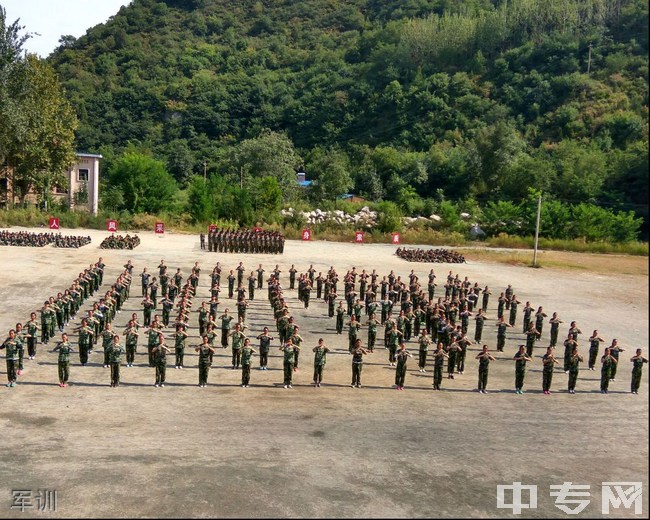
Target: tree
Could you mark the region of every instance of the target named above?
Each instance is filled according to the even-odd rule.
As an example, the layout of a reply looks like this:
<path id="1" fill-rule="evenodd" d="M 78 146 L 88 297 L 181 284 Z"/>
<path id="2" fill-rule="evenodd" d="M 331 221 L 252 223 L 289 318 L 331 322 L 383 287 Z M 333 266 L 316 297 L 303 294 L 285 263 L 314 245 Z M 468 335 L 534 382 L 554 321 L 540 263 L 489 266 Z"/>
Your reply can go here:
<path id="1" fill-rule="evenodd" d="M 124 208 L 135 213 L 141 212 L 154 214 L 168 208 L 177 190 L 177 186 L 172 176 L 167 171 L 163 163 L 143 153 L 136 151 L 132 148 L 128 150 L 114 162 L 110 172 L 110 182 L 120 187 L 124 196 Z"/>
<path id="2" fill-rule="evenodd" d="M 188 203 L 187 210 L 191 217 L 194 223 L 209 223 L 213 218 L 215 211 L 210 192 L 210 184 L 201 176 L 193 176 L 188 183 Z"/>
<path id="3" fill-rule="evenodd" d="M 337 197 L 348 192 L 353 187 L 353 183 L 350 173 L 350 162 L 346 153 L 337 149 L 331 149 L 316 148 L 312 152 L 309 162 L 307 164 L 307 169 L 314 178 L 313 194 L 318 199 L 328 199 L 336 202 Z"/>
<path id="4" fill-rule="evenodd" d="M 65 185 L 64 173 L 74 162 L 74 132 L 77 126 L 77 118 L 70 104 L 64 97 L 55 73 L 51 66 L 33 54 L 9 66 L 6 92 L 11 101 L 7 103 L 0 103 L 0 119 L 5 130 L 4 137 L 0 137 L 1 155 L 14 173 L 13 186 L 22 200 L 31 188 L 38 193 L 41 199 L 46 201 L 52 187 Z"/>
<path id="5" fill-rule="evenodd" d="M 239 179 L 241 174 L 242 184 L 248 186 L 257 179 L 268 176 L 275 177 L 282 189 L 285 200 L 290 199 L 297 189 L 296 171 L 300 163 L 300 159 L 294 148 L 292 141 L 285 134 L 264 130 L 259 137 L 245 140 L 233 150 L 230 159 L 230 171 L 233 178 Z"/>

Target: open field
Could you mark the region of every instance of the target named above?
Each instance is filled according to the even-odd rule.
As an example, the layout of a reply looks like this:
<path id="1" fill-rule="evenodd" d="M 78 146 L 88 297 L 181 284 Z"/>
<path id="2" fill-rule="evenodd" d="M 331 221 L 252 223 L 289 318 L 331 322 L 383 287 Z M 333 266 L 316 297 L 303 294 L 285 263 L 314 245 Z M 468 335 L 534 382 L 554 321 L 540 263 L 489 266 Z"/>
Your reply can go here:
<path id="1" fill-rule="evenodd" d="M 197 260 L 202 270 L 194 309 L 209 296 L 209 274 L 218 260 L 225 269 L 234 269 L 240 260 L 251 271 L 261 262 L 268 273 L 279 263 L 285 293 L 305 341 L 293 390 L 282 389 L 282 362 L 279 350 L 273 348 L 268 371 L 252 370 L 250 389 L 240 388 L 240 371 L 231 370 L 229 351 L 217 350 L 207 389 L 198 388 L 197 356 L 186 348 L 184 371 L 168 366 L 166 388 L 153 388 L 154 369 L 147 367 L 146 347 L 141 340 L 134 368 L 122 368 L 122 387 L 109 389 L 109 375 L 97 350 L 88 367 L 81 367 L 73 353 L 70 388 L 58 387 L 56 356 L 41 344 L 36 360 L 29 361 L 16 389 L 0 386 L 0 424 L 4 433 L 0 441 L 0 517 L 125 517 L 280 517 L 464 517 L 515 516 L 496 506 L 496 486 L 517 481 L 538 486 L 538 509 L 524 510 L 520 517 L 566 517 L 549 494 L 549 486 L 567 481 L 591 485 L 591 503 L 578 517 L 635 517 L 633 509 L 619 509 L 606 516 L 601 513 L 601 482 L 643 482 L 643 517 L 648 515 L 648 371 L 646 366 L 639 395 L 629 395 L 632 350 L 648 347 L 648 272 L 624 257 L 553 257 L 557 262 L 587 265 L 587 269 L 546 268 L 547 253 L 539 257 L 545 268 L 533 269 L 478 255 L 459 265 L 408 263 L 394 256 L 394 245 L 287 241 L 284 255 L 229 255 L 200 251 L 198 236 L 140 234 L 143 243 L 133 251 L 99 250 L 104 231 L 71 230 L 69 234 L 90 234 L 93 244 L 74 250 L 0 247 L 0 329 L 4 332 L 39 308 L 47 297 L 65 289 L 84 267 L 102 256 L 106 264 L 102 294 L 130 258 L 135 266 L 131 296 L 113 324 L 121 333 L 130 313 L 140 309 L 139 275 L 145 265 L 154 275 L 162 258 L 172 271 L 180 266 L 186 277 Z M 526 395 L 513 394 L 515 346 L 524 342 L 521 311 L 504 350 L 490 366 L 489 395 L 476 394 L 477 345 L 470 346 L 466 372 L 452 381 L 443 378 L 443 392 L 431 391 L 432 372 L 418 373 L 416 359 L 410 360 L 405 392 L 392 390 L 395 370 L 387 365 L 387 351 L 380 347 L 365 359 L 361 389 L 350 388 L 350 359 L 347 353 L 347 333 L 337 336 L 324 303 L 313 297 L 307 310 L 288 289 L 288 269 L 292 263 L 303 272 L 313 263 L 318 273 L 334 265 L 341 276 L 351 267 L 406 277 L 412 268 L 426 285 L 426 275 L 433 267 L 441 287 L 449 270 L 493 290 L 487 315 L 495 318 L 498 293 L 511 282 L 519 299 L 558 313 L 565 322 L 559 332 L 562 341 L 572 319 L 582 328 L 581 351 L 586 357 L 590 333 L 597 328 L 608 343 L 615 337 L 627 349 L 609 395 L 599 394 L 599 373 L 581 369 L 576 395 L 567 395 L 565 372 L 555 372 L 552 396 L 541 394 L 541 356 L 548 338 L 548 323 L 526 378 Z M 12 490 L 58 490 L 58 512 L 10 510 Z M 275 333 L 266 288 L 257 292 L 248 312 L 249 336 L 256 336 L 266 324 Z M 329 356 L 322 388 L 311 387 L 312 347 L 320 336 L 334 352 Z M 487 321 L 482 339 L 494 350 L 496 331 Z M 188 346 L 198 343 L 198 319 L 193 315 Z M 220 309 L 235 306 L 224 294 Z M 100 297 L 98 292 L 84 304 L 84 310 Z M 5 381 L 5 363 L 0 364 L 0 380 Z M 417 357 L 417 346 L 412 340 L 408 347 Z M 468 336 L 473 339 L 473 321 Z"/>

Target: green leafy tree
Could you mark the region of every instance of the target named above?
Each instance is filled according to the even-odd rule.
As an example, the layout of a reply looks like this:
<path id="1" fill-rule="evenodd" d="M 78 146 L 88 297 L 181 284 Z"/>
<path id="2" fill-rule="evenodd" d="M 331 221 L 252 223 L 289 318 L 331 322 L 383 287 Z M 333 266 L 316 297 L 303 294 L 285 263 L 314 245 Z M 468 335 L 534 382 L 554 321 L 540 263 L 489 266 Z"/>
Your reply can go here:
<path id="1" fill-rule="evenodd" d="M 315 184 L 312 189 L 313 196 L 318 200 L 323 199 L 336 201 L 337 197 L 348 192 L 354 186 L 350 172 L 350 163 L 349 158 L 345 152 L 337 149 L 331 149 L 315 148 L 312 152 L 309 160 L 307 164 L 307 170 L 315 180 Z"/>
<path id="2" fill-rule="evenodd" d="M 141 212 L 154 214 L 167 209 L 172 202 L 177 189 L 176 181 L 166 170 L 164 164 L 148 155 L 131 149 L 125 152 L 122 156 L 115 160 L 110 172 L 110 183 L 120 187 L 124 196 L 124 208 L 135 213 Z"/>

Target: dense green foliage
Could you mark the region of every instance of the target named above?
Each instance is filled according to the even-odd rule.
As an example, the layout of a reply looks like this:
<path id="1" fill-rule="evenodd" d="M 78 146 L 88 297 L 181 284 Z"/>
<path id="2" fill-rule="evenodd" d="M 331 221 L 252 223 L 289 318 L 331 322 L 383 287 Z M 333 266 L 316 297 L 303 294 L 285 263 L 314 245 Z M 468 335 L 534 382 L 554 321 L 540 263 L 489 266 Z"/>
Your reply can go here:
<path id="1" fill-rule="evenodd" d="M 543 192 L 546 200 L 567 205 L 569 219 L 578 217 L 582 203 L 646 217 L 643 236 L 647 238 L 648 156 L 648 5 L 646 0 L 377 0 L 191 0 L 135 0 L 105 23 L 93 28 L 77 40 L 67 37 L 49 59 L 59 74 L 81 122 L 77 135 L 79 149 L 104 153 L 108 169 L 130 142 L 151 149 L 182 186 L 207 168 L 213 190 L 201 199 L 194 179 L 187 199 L 211 209 L 191 208 L 196 219 L 223 214 L 229 203 L 215 201 L 214 189 L 223 189 L 223 197 L 247 203 L 240 190 L 254 203 L 256 186 L 264 176 L 278 180 L 285 202 L 301 198 L 301 192 L 290 189 L 291 170 L 304 163 L 309 178 L 325 180 L 312 196 L 331 199 L 339 181 L 341 193 L 350 189 L 374 201 L 392 201 L 406 214 L 423 214 L 440 201 L 478 201 L 489 215 L 489 203 L 510 202 L 514 208 L 526 204 L 529 188 Z M 340 180 L 335 183 L 325 181 L 330 174 Z M 249 221 L 244 210 L 235 218 Z M 607 230 L 606 236 L 627 235 Z M 383 226 L 393 227 L 388 216 Z"/>
<path id="2" fill-rule="evenodd" d="M 9 23 L 4 9 L 0 5 L 0 168 L 6 167 L 11 174 L 13 191 L 18 200 L 22 200 L 30 189 L 36 191 L 43 203 L 48 201 L 51 188 L 56 186 L 65 187 L 63 174 L 75 159 L 73 144 L 77 119 L 69 102 L 64 96 L 57 77 L 51 65 L 33 55 L 23 55 L 22 48 L 30 34 L 21 35 L 23 27 L 17 22 Z"/>

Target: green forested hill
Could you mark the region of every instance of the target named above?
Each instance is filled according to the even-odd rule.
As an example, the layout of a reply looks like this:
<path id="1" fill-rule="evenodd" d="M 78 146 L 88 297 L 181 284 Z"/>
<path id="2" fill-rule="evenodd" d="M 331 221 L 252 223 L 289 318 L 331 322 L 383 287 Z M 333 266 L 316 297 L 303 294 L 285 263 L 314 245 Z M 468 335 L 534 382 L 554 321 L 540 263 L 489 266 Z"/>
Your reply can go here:
<path id="1" fill-rule="evenodd" d="M 565 202 L 592 202 L 616 209 L 632 209 L 647 217 L 648 175 L 648 6 L 645 0 L 135 0 L 104 24 L 92 28 L 78 41 L 68 37 L 50 57 L 80 118 L 77 149 L 100 151 L 111 158 L 130 142 L 151 149 L 181 183 L 192 173 L 202 173 L 205 158 L 212 172 L 218 172 L 230 150 L 244 139 L 256 137 L 266 129 L 286 133 L 307 165 L 308 176 L 317 177 L 319 172 L 309 170 L 322 149 L 336 148 L 353 176 L 355 191 L 374 200 L 381 198 L 407 203 L 409 197 L 443 195 L 450 199 L 522 200 L 532 187 Z"/>

